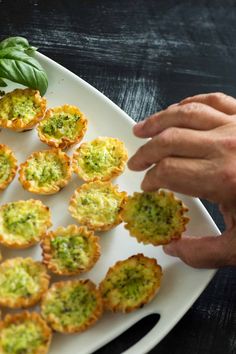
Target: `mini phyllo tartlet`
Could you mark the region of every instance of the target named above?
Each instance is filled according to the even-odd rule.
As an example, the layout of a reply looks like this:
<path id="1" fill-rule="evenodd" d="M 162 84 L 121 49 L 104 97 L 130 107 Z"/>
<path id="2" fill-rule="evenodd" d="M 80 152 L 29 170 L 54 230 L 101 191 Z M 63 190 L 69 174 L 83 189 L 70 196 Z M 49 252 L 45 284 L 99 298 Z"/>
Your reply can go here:
<path id="1" fill-rule="evenodd" d="M 53 272 L 60 275 L 73 275 L 88 271 L 94 266 L 100 256 L 99 238 L 91 231 L 89 231 L 86 227 L 74 225 L 70 225 L 66 227 L 60 227 L 55 230 L 48 233 L 43 239 L 41 245 L 43 252 L 43 263 Z"/>
<path id="2" fill-rule="evenodd" d="M 156 259 L 146 257 L 142 254 L 138 254 L 128 258 L 128 259 L 122 261 L 118 261 L 114 266 L 110 267 L 104 279 L 100 284 L 99 287 L 103 300 L 104 308 L 113 312 L 123 312 L 127 313 L 142 307 L 151 301 L 158 291 L 160 287 L 162 275 L 162 268 L 157 263 Z"/>
<path id="3" fill-rule="evenodd" d="M 69 333 L 82 332 L 94 324 L 101 316 L 103 312 L 103 307 L 101 295 L 94 283 L 89 280 L 75 280 L 71 281 L 65 281 L 54 283 L 44 296 L 41 305 L 41 312 L 43 317 L 54 330 L 63 333 Z"/>
<path id="4" fill-rule="evenodd" d="M 41 120 L 37 127 L 38 134 L 41 141 L 53 147 L 64 149 L 68 148 L 72 145 L 81 141 L 87 129 L 87 120 L 84 115 L 76 106 L 68 105 L 63 105 L 52 109 L 48 109 L 43 120 Z"/>
<path id="5" fill-rule="evenodd" d="M 123 142 L 115 138 L 107 137 L 99 137 L 92 141 L 81 144 L 79 148 L 74 152 L 73 159 L 73 169 L 76 174 L 82 179 L 87 182 L 96 180 L 107 181 L 111 180 L 120 175 L 123 171 L 125 167 L 126 162 L 128 158 L 127 151 Z"/>
<path id="6" fill-rule="evenodd" d="M 52 194 L 56 193 L 66 185 L 67 185 L 71 177 L 71 167 L 70 158 L 63 152 L 59 149 L 52 149 L 32 153 L 26 161 L 20 165 L 19 176 L 19 180 L 24 188 L 30 192 L 38 194 Z"/>
<path id="7" fill-rule="evenodd" d="M 5 189 L 12 181 L 14 178 L 16 174 L 17 168 L 17 161 L 14 154 L 11 149 L 7 146 L 3 144 L 0 144 L 0 191 Z"/>
<path id="8" fill-rule="evenodd" d="M 130 235 L 136 237 L 137 241 L 145 244 L 162 245 L 169 243 L 174 239 L 179 239 L 186 228 L 189 218 L 184 215 L 188 210 L 187 208 L 180 199 L 176 198 L 172 192 L 162 190 L 160 191 L 139 193 L 135 192 L 133 196 L 129 196 L 124 208 L 121 214 L 122 218 L 125 223 L 125 228 L 129 230 Z"/>
<path id="9" fill-rule="evenodd" d="M 47 291 L 49 284 L 49 276 L 46 271 L 46 267 L 40 262 L 35 261 L 31 258 L 24 258 L 19 257 L 15 258 L 9 259 L 0 264 L 0 306 L 12 308 L 26 308 L 34 305 L 39 302 L 43 295 Z"/>
<path id="10" fill-rule="evenodd" d="M 23 131 L 31 129 L 42 119 L 45 113 L 46 107 L 46 99 L 43 97 L 41 97 L 39 91 L 27 88 L 28 89 L 17 89 L 4 95 L 0 100 L 0 127 L 7 128 L 17 131 Z"/>
<path id="11" fill-rule="evenodd" d="M 71 214 L 81 225 L 85 225 L 90 229 L 96 231 L 105 231 L 110 229 L 121 223 L 121 217 L 120 215 L 126 201 L 126 192 L 118 192 L 118 185 L 113 185 L 109 182 L 94 181 L 96 182 L 83 183 L 83 185 L 76 189 L 70 201 L 69 210 Z"/>
<path id="12" fill-rule="evenodd" d="M 38 313 L 34 312 L 23 311 L 19 313 L 13 314 L 9 314 L 5 316 L 4 320 L 0 321 L 0 353 L 5 354 L 47 354 L 49 349 L 50 344 L 52 335 L 51 329 Z"/>
<path id="13" fill-rule="evenodd" d="M 22 200 L 8 203 L 0 207 L 0 243 L 7 247 L 12 248 L 27 248 L 39 242 L 44 234 L 45 234 L 48 228 L 52 225 L 51 220 L 51 216 L 49 208 L 43 204 L 40 200 L 35 200 L 31 199 L 29 200 Z"/>

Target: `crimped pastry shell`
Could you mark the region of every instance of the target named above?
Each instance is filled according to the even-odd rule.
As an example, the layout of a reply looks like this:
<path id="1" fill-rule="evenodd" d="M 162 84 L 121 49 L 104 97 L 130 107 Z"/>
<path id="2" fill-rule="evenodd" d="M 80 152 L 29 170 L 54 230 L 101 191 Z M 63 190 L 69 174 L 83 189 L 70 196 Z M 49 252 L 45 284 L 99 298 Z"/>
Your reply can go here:
<path id="1" fill-rule="evenodd" d="M 121 312 L 128 313 L 142 307 L 146 304 L 150 302 L 159 290 L 161 282 L 162 274 L 162 269 L 160 265 L 158 265 L 156 259 L 146 257 L 142 254 L 138 254 L 130 257 L 128 259 L 116 262 L 112 267 L 110 267 L 105 277 L 100 284 L 99 287 L 103 300 L 104 308 L 113 312 Z M 118 274 L 121 269 L 127 266 L 132 266 L 133 269 L 137 271 L 139 264 L 143 264 L 143 269 L 152 269 L 153 271 L 152 277 L 153 283 L 151 288 L 144 294 L 140 300 L 133 303 L 129 299 L 119 300 L 119 289 L 112 287 L 111 279 Z M 106 296 L 107 289 L 112 288 L 114 292 L 109 295 L 111 296 Z"/>
<path id="2" fill-rule="evenodd" d="M 47 110 L 43 120 L 38 124 L 37 129 L 40 140 L 50 146 L 57 148 L 66 149 L 75 144 L 80 142 L 84 136 L 87 129 L 87 120 L 83 113 L 75 106 L 66 104 L 66 105 L 61 106 L 50 109 Z M 80 116 L 80 118 L 77 124 L 78 132 L 77 136 L 73 139 L 68 138 L 67 136 L 63 136 L 60 138 L 55 138 L 46 134 L 42 131 L 42 128 L 45 122 L 52 118 L 55 113 L 62 113 L 64 112 L 72 114 L 76 114 Z"/>
<path id="3" fill-rule="evenodd" d="M 41 110 L 37 113 L 36 113 L 32 120 L 30 122 L 26 123 L 20 118 L 12 120 L 8 119 L 8 120 L 1 118 L 1 110 L 0 113 L 0 127 L 7 128 L 17 131 L 23 131 L 31 129 L 38 123 L 40 119 L 42 119 L 46 110 L 46 100 L 45 98 L 40 96 L 40 94 L 38 90 L 33 90 L 29 88 L 25 88 L 27 89 L 16 89 L 8 93 L 1 98 L 0 103 L 0 108 L 1 106 L 1 101 L 3 100 L 7 100 L 9 97 L 14 96 L 19 96 L 19 97 L 23 95 L 28 96 L 33 96 L 35 104 L 39 105 L 40 109 Z"/>
<path id="4" fill-rule="evenodd" d="M 39 291 L 36 293 L 26 297 L 22 296 L 16 297 L 18 298 L 14 298 L 7 296 L 0 296 L 0 306 L 11 308 L 25 308 L 30 307 L 34 305 L 40 301 L 43 295 L 48 289 L 49 283 L 50 278 L 46 271 L 46 267 L 40 262 L 34 261 L 31 257 L 24 258 L 18 257 L 16 258 L 8 259 L 0 264 L 0 274 L 3 273 L 5 268 L 14 268 L 15 264 L 17 265 L 23 262 L 28 262 L 33 270 L 36 265 L 39 270 Z M 0 285 L 1 287 L 1 282 Z"/>
<path id="5" fill-rule="evenodd" d="M 99 241 L 99 237 L 95 236 L 93 232 L 88 230 L 87 228 L 83 226 L 79 227 L 73 224 L 66 227 L 67 228 L 61 227 L 58 228 L 54 231 L 52 231 L 45 235 L 45 236 L 42 240 L 41 246 L 43 251 L 42 256 L 43 254 L 43 262 L 48 268 L 51 272 L 61 275 L 73 275 L 82 273 L 90 270 L 95 264 L 99 258 L 101 253 L 100 248 Z M 65 236 L 76 235 L 80 235 L 80 234 L 84 235 L 88 240 L 92 249 L 90 256 L 89 263 L 85 266 L 81 266 L 74 270 L 70 270 L 65 267 L 63 269 L 53 256 L 53 251 L 51 245 L 51 240 L 56 238 L 59 235 Z"/>
<path id="6" fill-rule="evenodd" d="M 128 156 L 127 151 L 123 142 L 116 138 L 106 137 L 98 137 L 92 141 L 81 144 L 78 149 L 76 149 L 73 155 L 73 171 L 82 179 L 87 182 L 99 180 L 104 181 L 109 181 L 120 175 L 124 170 Z M 82 168 L 84 156 L 83 155 L 86 151 L 86 149 L 95 144 L 99 144 L 102 143 L 110 144 L 114 149 L 113 155 L 119 155 L 120 160 L 118 165 L 114 165 L 107 169 L 103 168 L 100 172 L 96 172 L 91 176 Z"/>
<path id="7" fill-rule="evenodd" d="M 84 183 L 81 187 L 77 188 L 71 198 L 69 205 L 69 210 L 72 216 L 82 225 L 87 226 L 90 230 L 99 231 L 106 231 L 111 229 L 121 223 L 122 219 L 120 214 L 126 202 L 127 196 L 127 192 L 118 192 L 118 185 L 113 185 L 109 182 L 95 181 L 94 182 Z M 82 210 L 83 206 L 80 204 L 78 208 L 77 198 L 83 193 L 89 192 L 95 190 L 104 190 L 104 188 L 109 189 L 109 192 L 120 199 L 119 210 L 115 216 L 114 222 L 104 221 L 96 222 L 96 221 L 91 213 L 89 213 L 85 216 L 79 214 L 78 210 Z M 96 212 L 97 219 L 100 215 L 102 219 L 103 217 L 102 212 L 98 209 Z"/>
<path id="8" fill-rule="evenodd" d="M 152 244 L 156 246 L 166 244 L 174 240 L 181 238 L 182 233 L 186 230 L 186 225 L 190 219 L 183 214 L 189 210 L 183 203 L 180 199 L 179 199 L 171 192 L 160 190 L 160 191 L 141 193 L 135 192 L 133 196 L 129 196 L 125 205 L 121 213 L 122 220 L 126 223 L 125 228 L 129 230 L 130 235 L 136 237 L 137 241 L 146 244 Z M 145 195 L 148 195 L 163 199 L 163 201 L 168 201 L 169 205 L 179 208 L 178 209 L 175 214 L 172 218 L 172 223 L 174 218 L 178 221 L 178 226 L 172 230 L 170 229 L 169 233 L 165 235 L 159 232 L 154 234 L 146 234 L 149 232 L 148 225 L 148 214 L 145 218 L 146 224 L 143 232 L 139 227 L 135 226 L 136 219 L 134 218 L 139 218 L 141 211 L 137 212 L 135 216 L 131 214 L 132 208 L 136 201 L 139 202 L 139 198 Z M 158 221 L 150 222 L 150 227 L 153 225 L 158 225 Z M 165 209 L 163 206 L 163 210 L 165 213 Z M 162 222 L 165 223 L 165 221 Z"/>
<path id="9" fill-rule="evenodd" d="M 24 189 L 28 190 L 30 192 L 37 194 L 43 194 L 47 195 L 54 194 L 56 193 L 66 185 L 67 185 L 71 177 L 71 173 L 72 171 L 71 166 L 70 157 L 63 152 L 59 149 L 52 149 L 50 150 L 44 150 L 32 153 L 25 162 L 20 165 L 19 176 L 19 180 L 22 185 Z M 60 161 L 62 162 L 65 173 L 65 177 L 56 182 L 52 182 L 54 183 L 49 187 L 39 187 L 35 186 L 32 182 L 27 180 L 25 174 L 25 170 L 28 166 L 28 162 L 30 159 L 34 159 L 41 155 L 45 155 L 46 154 L 54 154 L 59 157 Z"/>
<path id="10" fill-rule="evenodd" d="M 56 331 L 64 333 L 78 333 L 84 331 L 94 324 L 102 316 L 103 312 L 103 304 L 101 296 L 99 291 L 94 283 L 87 279 L 88 280 L 83 280 L 63 281 L 52 284 L 51 288 L 46 292 L 43 298 L 41 305 L 41 310 L 43 318 L 47 321 L 50 326 Z M 47 302 L 53 295 L 53 293 L 61 289 L 69 289 L 70 287 L 74 287 L 79 284 L 85 287 L 90 291 L 96 296 L 97 305 L 94 311 L 90 317 L 89 317 L 85 323 L 79 325 L 73 324 L 65 326 L 60 322 L 60 318 L 57 318 L 52 312 L 48 317 L 45 313 L 45 309 Z"/>
<path id="11" fill-rule="evenodd" d="M 44 340 L 43 344 L 39 346 L 33 354 L 47 354 L 48 352 L 51 341 L 52 336 L 52 332 L 50 328 L 47 324 L 38 313 L 34 312 L 23 311 L 15 314 L 7 314 L 4 319 L 5 320 L 0 321 L 0 353 L 4 353 L 1 344 L 1 336 L 2 330 L 12 324 L 16 325 L 26 321 L 31 321 L 35 323 L 39 326 L 41 327 Z"/>
<path id="12" fill-rule="evenodd" d="M 44 211 L 48 214 L 48 221 L 47 219 L 43 225 L 42 224 L 41 231 L 36 236 L 31 238 L 31 240 L 25 240 L 25 242 L 24 242 L 20 239 L 15 238 L 14 240 L 9 240 L 8 235 L 8 234 L 10 234 L 3 230 L 3 219 L 1 214 L 4 209 L 9 203 L 5 204 L 0 207 L 0 243 L 9 248 L 18 249 L 22 249 L 30 247 L 35 244 L 39 242 L 46 232 L 46 231 L 52 224 L 51 219 L 51 215 L 48 207 L 43 204 L 40 200 L 28 199 L 30 200 L 22 200 L 16 201 L 20 203 L 24 202 L 37 205 Z"/>
<path id="13" fill-rule="evenodd" d="M 7 179 L 1 183 L 0 184 L 0 191 L 5 189 L 12 181 L 14 178 L 16 174 L 17 168 L 17 161 L 15 156 L 11 149 L 6 145 L 2 144 L 0 144 L 0 150 L 3 150 L 6 155 L 7 153 L 10 162 L 12 166 L 11 167 L 11 171 Z"/>

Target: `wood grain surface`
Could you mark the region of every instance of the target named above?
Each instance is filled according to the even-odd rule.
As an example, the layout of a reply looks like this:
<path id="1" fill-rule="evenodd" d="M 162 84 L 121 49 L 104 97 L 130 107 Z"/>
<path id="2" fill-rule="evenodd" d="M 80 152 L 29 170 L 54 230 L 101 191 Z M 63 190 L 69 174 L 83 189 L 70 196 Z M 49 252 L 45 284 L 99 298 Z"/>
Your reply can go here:
<path id="1" fill-rule="evenodd" d="M 9 36 L 19 35 L 25 37 L 43 53 L 60 63 L 90 83 L 116 103 L 136 121 L 140 120 L 152 113 L 187 96 L 202 92 L 222 91 L 236 97 L 236 2 L 224 0 L 185 0 L 181 1 L 167 0 L 47 0 L 0 0 L 0 40 Z M 150 354 L 236 354 L 236 268 L 227 268 L 220 270 L 200 297 L 179 323 Z M 136 338 L 143 333 L 143 325 L 114 343 L 99 350 L 97 354 L 121 353 L 130 343 L 130 338 Z M 224 224 L 216 206 L 203 201 L 220 229 L 224 230 Z M 150 319 L 145 325 L 152 324 Z"/>

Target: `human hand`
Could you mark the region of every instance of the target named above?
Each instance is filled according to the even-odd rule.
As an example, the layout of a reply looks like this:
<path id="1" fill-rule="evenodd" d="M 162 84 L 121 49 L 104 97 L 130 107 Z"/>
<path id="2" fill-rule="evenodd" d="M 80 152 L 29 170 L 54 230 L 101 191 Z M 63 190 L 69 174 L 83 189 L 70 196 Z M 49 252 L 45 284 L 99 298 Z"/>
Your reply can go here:
<path id="1" fill-rule="evenodd" d="M 226 231 L 219 237 L 210 236 L 198 237 L 184 237 L 180 240 L 175 241 L 164 247 L 166 253 L 179 257 L 189 265 L 197 267 L 218 267 L 226 265 L 236 265 L 236 125 L 236 100 L 229 96 L 219 93 L 214 93 L 191 97 L 171 106 L 165 110 L 155 114 L 134 127 L 134 134 L 140 138 L 152 138 L 142 146 L 128 162 L 129 168 L 136 171 L 144 170 L 149 168 L 142 183 L 143 191 L 151 191 L 160 188 L 166 188 L 173 191 L 210 200 L 220 205 L 226 224 Z"/>

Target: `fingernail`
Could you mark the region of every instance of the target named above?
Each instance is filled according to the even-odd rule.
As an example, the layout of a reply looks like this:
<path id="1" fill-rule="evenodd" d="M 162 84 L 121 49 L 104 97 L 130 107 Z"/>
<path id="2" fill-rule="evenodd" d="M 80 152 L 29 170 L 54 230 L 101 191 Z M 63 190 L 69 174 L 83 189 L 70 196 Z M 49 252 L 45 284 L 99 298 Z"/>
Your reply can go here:
<path id="1" fill-rule="evenodd" d="M 134 131 L 135 132 L 143 127 L 145 122 L 143 121 L 138 122 L 136 125 L 135 125 L 133 129 Z"/>
<path id="2" fill-rule="evenodd" d="M 174 242 L 171 243 L 167 245 L 163 246 L 163 249 L 165 253 L 171 256 L 177 256 L 177 254 L 176 250 L 174 246 Z"/>

